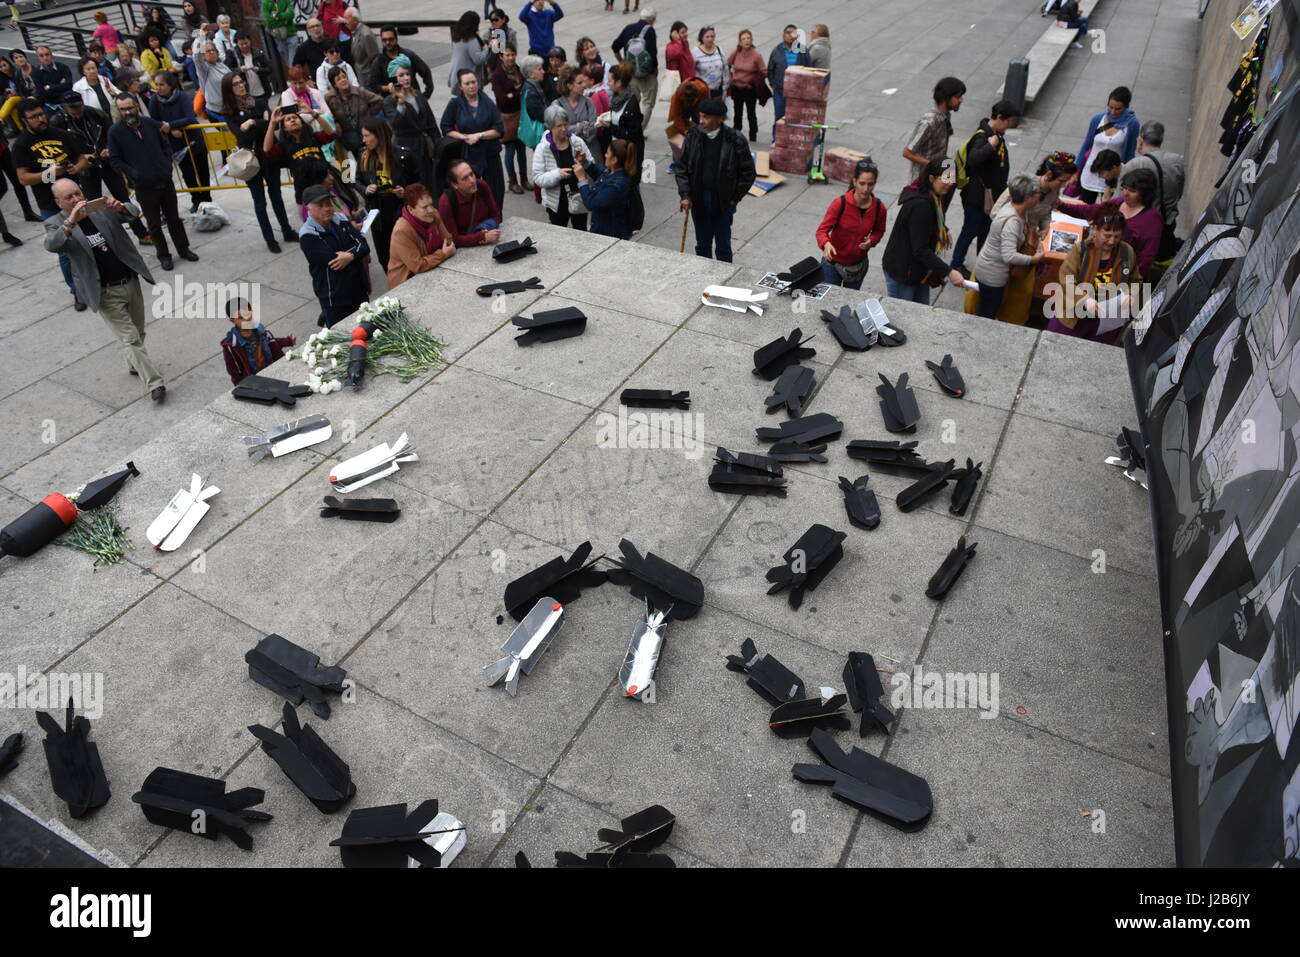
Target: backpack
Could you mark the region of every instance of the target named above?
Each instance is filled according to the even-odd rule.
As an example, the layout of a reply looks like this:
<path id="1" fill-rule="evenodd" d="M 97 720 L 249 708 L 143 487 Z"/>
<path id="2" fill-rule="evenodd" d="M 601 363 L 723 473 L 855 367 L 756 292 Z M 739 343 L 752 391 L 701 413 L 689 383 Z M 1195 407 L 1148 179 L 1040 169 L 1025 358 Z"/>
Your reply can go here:
<path id="1" fill-rule="evenodd" d="M 629 39 L 625 47 L 625 57 L 633 63 L 636 78 L 643 78 L 649 76 L 653 69 L 653 56 L 647 48 L 645 38 L 645 33 L 651 26 L 647 23 L 637 35 Z"/>
<path id="2" fill-rule="evenodd" d="M 971 142 L 982 131 L 978 130 L 960 145 L 954 157 L 955 162 L 956 188 L 960 191 L 970 184 L 970 178 L 968 166 L 968 153 Z"/>

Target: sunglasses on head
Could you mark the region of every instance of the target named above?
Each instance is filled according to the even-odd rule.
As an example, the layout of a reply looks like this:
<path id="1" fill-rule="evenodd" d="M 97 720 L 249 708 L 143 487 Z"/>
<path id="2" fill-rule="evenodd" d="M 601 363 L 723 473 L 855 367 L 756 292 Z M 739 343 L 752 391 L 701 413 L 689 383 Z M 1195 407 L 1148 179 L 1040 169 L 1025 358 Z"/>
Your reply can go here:
<path id="1" fill-rule="evenodd" d="M 855 176 L 867 173 L 878 174 L 878 167 L 873 162 L 864 160 L 865 161 L 858 161 L 855 166 Z"/>
<path id="2" fill-rule="evenodd" d="M 1124 221 L 1122 214 L 1114 214 L 1101 217 L 1097 221 L 1097 225 L 1106 225 Z"/>

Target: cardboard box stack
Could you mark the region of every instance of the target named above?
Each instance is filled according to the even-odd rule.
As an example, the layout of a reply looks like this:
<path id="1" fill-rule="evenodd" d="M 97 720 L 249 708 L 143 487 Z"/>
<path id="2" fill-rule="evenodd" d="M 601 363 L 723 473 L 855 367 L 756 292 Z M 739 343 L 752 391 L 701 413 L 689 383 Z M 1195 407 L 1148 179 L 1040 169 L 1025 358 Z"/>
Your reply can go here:
<path id="1" fill-rule="evenodd" d="M 872 159 L 870 154 L 845 147 L 833 147 L 826 150 L 822 165 L 822 169 L 828 179 L 844 183 L 851 183 L 856 165 L 860 161 Z"/>
<path id="2" fill-rule="evenodd" d="M 785 116 L 776 125 L 776 140 L 770 156 L 771 169 L 802 175 L 808 169 L 817 132 L 809 125 L 825 123 L 826 113 L 826 79 L 828 71 L 794 65 L 785 71 L 783 91 L 786 99 Z"/>

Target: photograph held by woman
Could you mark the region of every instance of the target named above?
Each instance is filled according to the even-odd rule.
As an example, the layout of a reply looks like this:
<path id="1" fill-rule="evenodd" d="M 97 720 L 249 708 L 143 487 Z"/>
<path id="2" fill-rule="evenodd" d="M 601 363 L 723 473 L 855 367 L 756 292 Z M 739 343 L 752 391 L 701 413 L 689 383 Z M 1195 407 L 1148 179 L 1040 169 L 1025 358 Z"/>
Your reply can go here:
<path id="1" fill-rule="evenodd" d="M 372 118 L 364 121 L 362 130 L 363 150 L 357 173 L 357 181 L 364 194 L 368 209 L 379 212 L 370 230 L 371 245 L 383 269 L 388 269 L 390 236 L 403 208 L 405 188 L 418 182 L 419 171 L 416 159 L 406 148 L 396 143 L 389 125 L 382 118 Z"/>

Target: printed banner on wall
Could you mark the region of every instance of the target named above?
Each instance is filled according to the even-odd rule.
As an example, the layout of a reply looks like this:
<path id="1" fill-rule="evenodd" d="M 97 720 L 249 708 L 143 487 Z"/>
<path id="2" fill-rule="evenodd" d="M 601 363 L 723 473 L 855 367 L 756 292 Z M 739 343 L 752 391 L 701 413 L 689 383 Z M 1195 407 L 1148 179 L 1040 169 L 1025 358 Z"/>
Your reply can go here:
<path id="1" fill-rule="evenodd" d="M 1164 629 L 1178 858 L 1184 866 L 1300 866 L 1300 741 L 1295 729 L 1300 709 L 1300 342 L 1300 87 L 1297 81 L 1278 99 L 1229 173 L 1147 306 L 1148 324 L 1141 322 L 1125 344 L 1146 442 Z"/>

